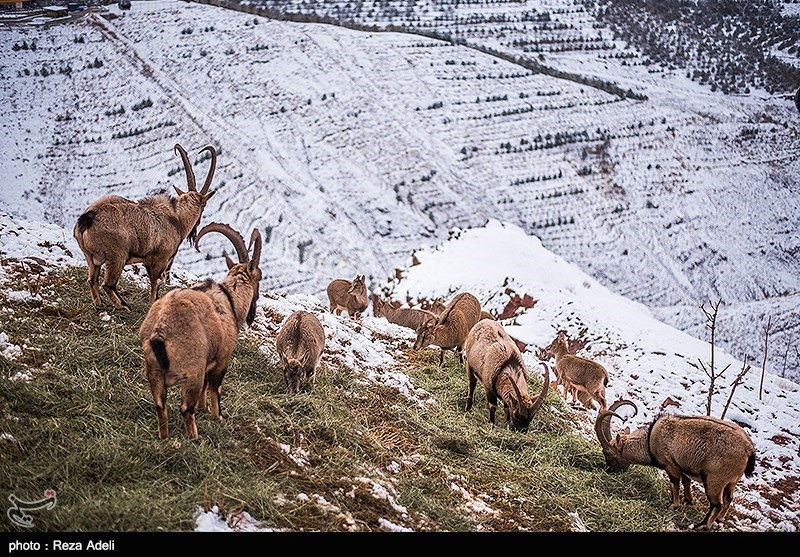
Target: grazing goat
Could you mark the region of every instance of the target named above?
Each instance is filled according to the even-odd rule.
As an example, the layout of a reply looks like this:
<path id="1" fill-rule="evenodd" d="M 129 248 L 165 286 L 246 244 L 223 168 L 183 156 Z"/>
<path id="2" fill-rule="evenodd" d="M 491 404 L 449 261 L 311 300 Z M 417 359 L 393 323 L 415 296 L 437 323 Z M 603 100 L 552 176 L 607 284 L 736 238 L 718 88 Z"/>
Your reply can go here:
<path id="1" fill-rule="evenodd" d="M 181 386 L 181 402 L 180 411 L 188 438 L 197 439 L 198 435 L 194 414 L 196 408 L 206 410 L 206 392 L 210 395 L 209 411 L 216 419 L 223 420 L 220 408 L 221 384 L 227 369 L 229 359 L 237 341 L 239 332 L 245 323 L 251 325 L 255 317 L 262 273 L 259 265 L 262 243 L 261 233 L 254 228 L 251 238 L 252 257 L 248 257 L 248 250 L 240 234 L 225 224 L 211 223 L 202 228 L 197 236 L 197 244 L 207 232 L 222 232 L 234 245 L 240 262 L 236 265 L 225 252 L 228 273 L 221 283 L 207 280 L 189 288 L 174 289 L 152 304 L 139 329 L 140 340 L 144 355 L 146 373 L 155 403 L 160 439 L 168 439 L 167 402 L 167 388 L 177 384 Z"/>
<path id="2" fill-rule="evenodd" d="M 342 311 L 346 311 L 349 317 L 355 319 L 359 319 L 361 315 L 367 308 L 369 304 L 369 298 L 367 293 L 365 275 L 357 275 L 353 281 L 349 281 L 344 279 L 335 279 L 331 281 L 327 287 L 327 294 L 330 306 L 330 312 L 340 316 Z"/>
<path id="3" fill-rule="evenodd" d="M 412 329 L 417 332 L 422 325 L 429 319 L 435 319 L 438 317 L 434 313 L 425 310 L 405 307 L 400 307 L 388 300 L 383 300 L 379 295 L 373 295 L 373 313 L 375 317 L 384 317 L 391 323 Z"/>
<path id="4" fill-rule="evenodd" d="M 743 428 L 735 423 L 704 415 L 692 416 L 667 414 L 657 418 L 649 425 L 632 432 L 626 431 L 612 438 L 610 423 L 612 417 L 619 417 L 615 412 L 623 405 L 632 406 L 636 414 L 636 405 L 628 400 L 617 400 L 606 410 L 599 410 L 594 427 L 610 472 L 621 472 L 633 464 L 653 466 L 666 471 L 670 481 L 672 494 L 670 510 L 680 507 L 680 484 L 683 484 L 685 504 L 692 504 L 691 479 L 702 483 L 709 502 L 709 508 L 704 519 L 694 527 L 702 530 L 710 529 L 716 520 L 722 521 L 728 513 L 733 497 L 735 487 L 743 475 L 750 476 L 754 473 L 756 453 L 753 442 Z"/>
<path id="5" fill-rule="evenodd" d="M 102 305 L 98 281 L 101 267 L 105 265 L 102 287 L 115 306 L 121 309 L 131 309 L 117 292 L 117 282 L 125 266 L 131 264 L 142 263 L 147 272 L 150 284 L 150 304 L 156 300 L 162 277 L 169 271 L 180 244 L 188 238 L 191 243 L 195 242 L 196 231 L 206 204 L 215 192 L 209 190 L 216 166 L 216 150 L 210 144 L 201 150 L 211 153 L 211 164 L 203 187 L 197 192 L 195 176 L 186 151 L 177 143 L 174 150 L 181 155 L 186 172 L 188 189 L 184 192 L 174 185 L 178 198 L 172 198 L 163 193 L 135 201 L 116 195 L 103 197 L 90 205 L 79 217 L 74 227 L 73 234 L 87 262 L 88 283 L 95 306 Z"/>
<path id="6" fill-rule="evenodd" d="M 436 318 L 430 318 L 418 329 L 414 349 L 419 350 L 432 344 L 440 347 L 439 367 L 443 367 L 445 351 L 452 349 L 459 355 L 459 359 L 463 362 L 463 355 L 464 343 L 470 330 L 480 319 L 481 308 L 479 302 L 475 296 L 467 292 L 463 292 L 456 295 L 447 306 L 444 312 Z"/>
<path id="7" fill-rule="evenodd" d="M 578 400 L 587 408 L 594 409 L 594 401 L 598 403 L 601 409 L 606 409 L 606 389 L 609 380 L 607 370 L 597 362 L 578 356 L 569 353 L 565 334 L 561 330 L 552 342 L 545 348 L 545 352 L 555 356 L 555 369 L 559 384 L 564 386 L 564 398 L 568 400 L 568 395 L 572 395 L 573 400 Z"/>
<path id="8" fill-rule="evenodd" d="M 468 393 L 465 411 L 470 411 L 473 405 L 474 391 L 479 379 L 484 389 L 489 410 L 489 422 L 494 425 L 498 397 L 503 401 L 506 421 L 512 429 L 525 431 L 543 403 L 548 391 L 550 378 L 548 365 L 542 362 L 545 371 L 543 389 L 536 399 L 531 398 L 528 388 L 526 368 L 519 348 L 500 323 L 494 320 L 483 319 L 471 328 L 465 342 L 465 363 L 468 382 Z"/>
<path id="9" fill-rule="evenodd" d="M 275 341 L 276 348 L 282 368 L 288 394 L 295 394 L 299 392 L 301 380 L 306 378 L 313 387 L 315 380 L 316 372 L 325 344 L 325 332 L 319 319 L 308 311 L 298 310 L 290 315 L 279 331 Z"/>

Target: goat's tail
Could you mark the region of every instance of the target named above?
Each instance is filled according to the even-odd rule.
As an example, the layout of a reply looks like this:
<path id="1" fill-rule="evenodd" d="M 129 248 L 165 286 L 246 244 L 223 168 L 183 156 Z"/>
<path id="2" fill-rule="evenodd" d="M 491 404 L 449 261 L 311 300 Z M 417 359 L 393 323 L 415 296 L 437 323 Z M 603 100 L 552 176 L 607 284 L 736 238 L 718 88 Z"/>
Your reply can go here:
<path id="1" fill-rule="evenodd" d="M 96 211 L 87 211 L 81 215 L 78 219 L 77 224 L 77 228 L 80 234 L 83 234 L 93 223 L 96 216 Z"/>
<path id="2" fill-rule="evenodd" d="M 150 340 L 150 347 L 159 365 L 166 374 L 169 370 L 169 365 L 170 365 L 164 341 L 160 338 L 154 338 Z"/>
<path id="3" fill-rule="evenodd" d="M 747 464 L 745 470 L 745 474 L 748 478 L 753 475 L 755 469 L 755 465 L 756 455 L 754 451 L 748 459 Z"/>

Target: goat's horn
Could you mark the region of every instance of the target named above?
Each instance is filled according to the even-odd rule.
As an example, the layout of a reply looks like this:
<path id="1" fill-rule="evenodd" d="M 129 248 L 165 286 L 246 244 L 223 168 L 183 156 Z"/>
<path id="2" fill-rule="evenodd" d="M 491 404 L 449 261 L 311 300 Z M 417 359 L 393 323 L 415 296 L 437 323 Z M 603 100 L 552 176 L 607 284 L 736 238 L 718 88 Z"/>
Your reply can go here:
<path id="1" fill-rule="evenodd" d="M 211 155 L 211 161 L 209 170 L 204 184 L 202 188 L 199 193 L 203 195 L 207 194 L 211 184 L 216 167 L 216 163 L 217 153 L 215 148 L 211 145 L 206 145 L 200 152 L 208 151 Z"/>
<path id="2" fill-rule="evenodd" d="M 633 415 L 635 416 L 638 411 L 635 404 L 631 401 L 627 400 L 617 400 L 608 409 L 599 411 L 595 424 L 595 430 L 602 447 L 605 448 L 609 445 L 611 439 L 610 422 L 612 417 L 623 418 L 614 412 L 623 405 L 628 405 L 633 407 L 635 411 Z"/>
<path id="3" fill-rule="evenodd" d="M 544 368 L 544 385 L 542 391 L 539 395 L 533 402 L 531 406 L 531 417 L 535 416 L 544 402 L 549 389 L 550 377 L 550 366 L 544 362 L 540 362 Z"/>
<path id="4" fill-rule="evenodd" d="M 201 238 L 208 232 L 219 232 L 228 238 L 232 243 L 238 255 L 239 263 L 245 263 L 248 261 L 247 254 L 247 250 L 241 234 L 228 225 L 221 223 L 213 222 L 204 226 L 197 234 L 195 242 L 195 247 L 199 252 L 199 243 Z"/>
<path id="5" fill-rule="evenodd" d="M 251 236 L 250 245 L 248 251 L 252 250 L 252 256 L 249 260 L 254 262 L 258 268 L 260 259 L 262 247 L 262 237 L 260 232 L 258 228 L 254 228 Z"/>
<path id="6" fill-rule="evenodd" d="M 187 185 L 189 191 L 196 191 L 196 180 L 195 175 L 193 171 L 192 166 L 186 151 L 180 144 L 176 144 L 174 148 L 177 154 L 179 154 L 183 161 L 187 178 Z"/>

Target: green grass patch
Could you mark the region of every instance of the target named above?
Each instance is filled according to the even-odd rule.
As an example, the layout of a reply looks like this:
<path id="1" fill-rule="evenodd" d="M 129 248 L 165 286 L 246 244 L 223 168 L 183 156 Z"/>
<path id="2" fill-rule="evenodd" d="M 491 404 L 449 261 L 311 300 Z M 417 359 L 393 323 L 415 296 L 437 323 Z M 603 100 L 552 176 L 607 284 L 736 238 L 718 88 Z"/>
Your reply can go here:
<path id="1" fill-rule="evenodd" d="M 0 357 L 0 497 L 35 501 L 49 488 L 57 492 L 56 508 L 34 512 L 35 531 L 192 531 L 195 527 L 195 512 L 216 506 L 222 515 L 235 517 L 245 510 L 267 528 L 295 531 L 366 531 L 386 529 L 385 522 L 413 531 L 567 531 L 583 528 L 593 531 L 661 531 L 686 528 L 703 516 L 705 497 L 699 493 L 697 507 L 668 512 L 669 485 L 656 469 L 634 467 L 622 474 L 607 474 L 599 446 L 578 434 L 574 424 L 579 417 L 553 390 L 525 435 L 508 430 L 500 407 L 497 426 L 491 428 L 482 387 L 477 386 L 473 411 L 464 413 L 467 386 L 464 370 L 451 352 L 438 370 L 438 350 L 407 351 L 401 369 L 434 397 L 432 402 L 413 401 L 392 387 L 366 380 L 359 371 L 322 363 L 315 386 L 287 396 L 281 372 L 245 330 L 241 335 L 223 384 L 221 424 L 202 411 L 196 414 L 200 439 L 192 442 L 184 435 L 176 386 L 168 393 L 169 440 L 158 439 L 154 405 L 144 373 L 137 329 L 147 310 L 147 292 L 123 279 L 119 288 L 133 308 L 130 312 L 92 306 L 84 269 L 42 269 L 34 282 L 29 274 L 14 274 L 6 268 L 6 286 L 0 293 L 0 328 L 23 353 L 12 358 Z M 35 297 L 8 296 L 14 290 L 34 293 Z M 532 392 L 541 388 L 541 376 L 533 375 Z M 3 517 L 0 530 L 17 529 Z"/>

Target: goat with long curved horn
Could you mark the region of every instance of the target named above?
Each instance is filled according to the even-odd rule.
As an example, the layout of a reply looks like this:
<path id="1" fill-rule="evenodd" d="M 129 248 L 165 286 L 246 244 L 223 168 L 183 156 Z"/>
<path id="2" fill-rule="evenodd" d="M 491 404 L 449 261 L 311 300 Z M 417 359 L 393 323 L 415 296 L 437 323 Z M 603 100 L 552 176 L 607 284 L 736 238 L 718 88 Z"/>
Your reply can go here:
<path id="1" fill-rule="evenodd" d="M 176 384 L 182 384 L 181 411 L 187 436 L 197 439 L 198 435 L 194 414 L 195 409 L 206 410 L 206 395 L 210 397 L 209 412 L 216 418 L 223 420 L 220 408 L 221 384 L 227 370 L 228 362 L 238 338 L 238 333 L 245 323 L 251 326 L 255 318 L 262 273 L 259 264 L 261 252 L 261 233 L 255 228 L 251 237 L 253 255 L 249 258 L 242 236 L 227 224 L 211 223 L 202 228 L 198 238 L 210 232 L 219 232 L 231 241 L 239 257 L 239 263 L 235 263 L 225 254 L 228 272 L 225 278 L 218 283 L 209 279 L 191 287 L 172 290 L 152 305 L 139 330 L 141 344 L 144 354 L 146 372 L 156 407 L 159 435 L 163 440 L 168 437 L 166 402 L 166 388 Z"/>
<path id="2" fill-rule="evenodd" d="M 609 425 L 613 417 L 621 418 L 616 412 L 621 406 L 628 405 L 637 408 L 630 400 L 617 400 L 608 409 L 599 411 L 595 423 L 595 430 L 610 472 L 621 472 L 633 464 L 656 467 L 665 471 L 670 481 L 672 495 L 670 509 L 679 508 L 682 483 L 685 504 L 692 504 L 691 480 L 702 482 L 709 504 L 708 511 L 702 521 L 694 526 L 698 529 L 710 529 L 716 520 L 724 520 L 732 503 L 735 487 L 743 475 L 750 476 L 754 473 L 756 453 L 752 440 L 742 427 L 735 423 L 704 415 L 694 416 L 663 414 L 650 424 L 632 431 L 626 430 L 613 436 Z"/>
<path id="3" fill-rule="evenodd" d="M 150 304 L 156 300 L 162 279 L 169 271 L 181 243 L 187 239 L 191 245 L 195 242 L 196 231 L 207 203 L 215 192 L 209 191 L 216 164 L 216 150 L 211 146 L 204 147 L 212 154 L 211 167 L 202 190 L 197 192 L 194 173 L 185 150 L 178 144 L 174 148 L 183 160 L 187 176 L 188 191 L 184 192 L 176 186 L 177 199 L 164 194 L 160 194 L 133 201 L 117 195 L 106 196 L 92 203 L 79 217 L 74 227 L 73 234 L 87 261 L 87 280 L 95 306 L 101 306 L 99 278 L 101 268 L 105 266 L 102 287 L 114 305 L 122 309 L 130 309 L 117 290 L 117 282 L 126 265 L 142 263 L 147 272 L 150 283 Z"/>
<path id="4" fill-rule="evenodd" d="M 480 378 L 483 385 L 489 410 L 489 422 L 494 425 L 498 398 L 503 401 L 506 421 L 512 429 L 526 431 L 545 400 L 549 387 L 550 367 L 544 362 L 540 362 L 544 368 L 544 385 L 539 395 L 534 399 L 529 395 L 526 368 L 518 346 L 498 321 L 485 319 L 477 322 L 470 330 L 465 341 L 465 361 L 468 383 L 468 393 L 465 411 L 471 410 L 473 403 L 475 386 Z"/>

